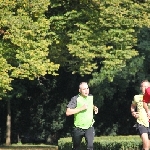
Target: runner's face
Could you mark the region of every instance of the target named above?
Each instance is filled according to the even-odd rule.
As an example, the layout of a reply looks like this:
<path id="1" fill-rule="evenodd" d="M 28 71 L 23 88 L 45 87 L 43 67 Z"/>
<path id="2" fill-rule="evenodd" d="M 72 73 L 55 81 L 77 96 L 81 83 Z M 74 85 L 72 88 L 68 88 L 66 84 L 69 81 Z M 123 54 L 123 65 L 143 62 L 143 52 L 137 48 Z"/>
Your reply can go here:
<path id="1" fill-rule="evenodd" d="M 145 90 L 149 87 L 149 83 L 147 82 L 143 82 L 141 85 L 141 89 L 143 94 L 145 94 Z"/>
<path id="2" fill-rule="evenodd" d="M 89 88 L 87 84 L 85 83 L 84 83 L 80 85 L 80 87 L 79 91 L 81 95 L 85 97 L 89 95 Z"/>

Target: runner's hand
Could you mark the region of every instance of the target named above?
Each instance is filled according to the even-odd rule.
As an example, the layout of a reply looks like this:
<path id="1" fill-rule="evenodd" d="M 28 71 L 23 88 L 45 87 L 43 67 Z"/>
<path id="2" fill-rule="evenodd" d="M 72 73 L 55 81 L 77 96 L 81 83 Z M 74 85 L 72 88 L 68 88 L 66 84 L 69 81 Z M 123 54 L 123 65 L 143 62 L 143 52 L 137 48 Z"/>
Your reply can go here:
<path id="1" fill-rule="evenodd" d="M 150 119 L 150 109 L 147 114 L 149 119 Z"/>
<path id="2" fill-rule="evenodd" d="M 81 107 L 81 111 L 84 110 L 85 110 L 89 107 L 87 106 L 89 105 L 85 104 Z"/>
<path id="3" fill-rule="evenodd" d="M 133 112 L 132 115 L 133 116 L 136 118 L 140 117 L 139 116 L 139 112 Z"/>
<path id="4" fill-rule="evenodd" d="M 95 105 L 93 108 L 96 115 L 97 113 L 98 115 L 98 109 Z"/>

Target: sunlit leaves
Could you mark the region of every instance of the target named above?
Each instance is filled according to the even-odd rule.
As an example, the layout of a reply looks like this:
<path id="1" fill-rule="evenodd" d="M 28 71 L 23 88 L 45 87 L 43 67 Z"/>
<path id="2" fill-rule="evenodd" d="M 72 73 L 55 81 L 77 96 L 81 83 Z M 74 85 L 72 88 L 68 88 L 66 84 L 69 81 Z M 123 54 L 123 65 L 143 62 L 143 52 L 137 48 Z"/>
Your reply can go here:
<path id="1" fill-rule="evenodd" d="M 49 32 L 48 34 L 50 22 L 45 16 L 45 12 L 48 10 L 49 0 L 43 1 L 39 0 L 29 1 L 26 0 L 8 1 L 7 0 L 0 3 L 0 29 L 5 31 L 1 39 L 1 49 L 0 53 L 4 60 L 6 60 L 6 64 L 8 63 L 6 70 L 10 70 L 8 75 L 6 71 L 8 82 L 5 86 L 10 86 L 11 78 L 19 78 L 24 79 L 22 78 L 34 79 L 44 75 L 48 73 L 49 74 L 57 75 L 56 71 L 58 70 L 59 66 L 58 64 L 55 64 L 48 59 L 49 51 L 48 47 L 51 43 L 51 40 L 49 38 Z"/>
<path id="2" fill-rule="evenodd" d="M 98 71 L 99 77 L 102 81 L 106 78 L 112 81 L 115 75 L 125 67 L 127 66 L 127 62 L 133 58 L 139 55 L 137 50 L 135 48 L 137 44 L 137 34 L 139 29 L 144 25 L 149 25 L 149 12 L 148 14 L 149 7 L 148 3 L 136 3 L 132 1 L 127 0 L 121 1 L 117 0 L 99 1 L 101 2 L 95 0 L 91 2 L 82 0 L 77 2 L 75 7 L 71 9 L 72 3 L 71 1 L 63 2 L 59 6 L 64 10 L 61 14 L 61 11 L 55 16 L 50 17 L 53 26 L 52 27 L 56 34 L 53 34 L 55 40 L 55 44 L 53 43 L 51 47 L 53 55 L 58 56 L 53 61 L 59 62 L 69 70 L 73 73 L 79 73 L 82 75 L 91 74 Z M 52 1 L 54 5 L 59 2 L 57 2 Z M 65 53 L 65 59 L 63 58 Z"/>
<path id="3" fill-rule="evenodd" d="M 149 20 L 147 16 L 149 16 L 148 12 L 147 12 L 149 9 L 149 5 L 144 3 L 145 4 L 138 4 L 128 0 L 120 1 L 115 0 L 112 2 L 113 1 L 108 1 L 105 3 L 101 3 L 99 7 L 101 11 L 99 19 L 101 24 L 100 23 L 100 28 L 101 28 L 107 31 L 103 32 L 103 36 L 101 36 L 106 38 L 102 39 L 104 40 L 100 39 L 101 43 L 107 43 L 108 46 L 112 46 L 112 48 L 103 55 L 104 60 L 102 63 L 103 65 L 101 69 L 99 74 L 94 72 L 93 77 L 93 81 L 91 81 L 91 84 L 95 83 L 96 84 L 103 81 L 103 80 L 108 79 L 109 81 L 113 81 L 113 78 L 119 74 L 123 77 L 126 73 L 126 67 L 127 69 L 130 61 L 130 65 L 131 63 L 133 68 L 129 71 L 127 71 L 128 75 L 132 75 L 136 73 L 139 69 L 139 68 L 142 64 L 135 65 L 137 64 L 132 62 L 136 56 L 137 57 L 139 54 L 138 50 L 133 48 L 137 47 L 137 34 L 142 26 L 149 26 Z"/>
<path id="4" fill-rule="evenodd" d="M 0 66 L 0 97 L 4 96 L 7 92 L 7 91 L 12 90 L 11 86 L 10 86 L 12 79 L 11 77 L 10 79 L 8 72 L 9 74 L 9 72 L 12 68 L 8 63 L 7 65 L 7 61 L 0 55 L 0 63 L 1 61 Z"/>

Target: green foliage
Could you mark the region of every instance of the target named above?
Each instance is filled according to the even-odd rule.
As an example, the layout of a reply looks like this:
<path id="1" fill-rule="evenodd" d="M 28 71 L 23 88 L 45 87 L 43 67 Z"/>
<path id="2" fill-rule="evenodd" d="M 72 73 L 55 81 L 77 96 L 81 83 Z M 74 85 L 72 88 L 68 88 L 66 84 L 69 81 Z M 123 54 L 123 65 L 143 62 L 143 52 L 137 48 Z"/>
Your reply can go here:
<path id="1" fill-rule="evenodd" d="M 51 28 L 54 32 L 52 37 L 53 41 L 51 46 L 52 54 L 50 57 L 53 61 L 59 63 L 66 68 L 73 73 L 78 73 L 82 75 L 89 74 L 93 73 L 93 79 L 90 84 L 96 84 L 100 83 L 106 79 L 112 82 L 115 76 L 121 73 L 123 74 L 122 70 L 125 70 L 129 63 L 132 64 L 132 68 L 136 69 L 131 70 L 130 74 L 135 74 L 138 69 L 136 64 L 132 63 L 132 58 L 133 60 L 140 55 L 137 49 L 137 34 L 143 26 L 149 26 L 149 20 L 148 16 L 149 12 L 149 1 L 142 3 L 140 1 L 136 2 L 128 0 L 120 1 L 115 0 L 106 2 L 104 1 L 99 2 L 97 1 L 91 1 L 93 2 L 79 0 L 74 2 L 70 1 L 64 1 L 60 4 L 57 0 L 55 1 L 51 0 L 51 9 L 48 10 L 54 14 L 51 16 L 49 15 L 51 22 Z M 61 10 L 56 12 L 57 8 Z"/>
<path id="2" fill-rule="evenodd" d="M 8 72 L 9 72 L 12 67 L 8 64 L 7 65 L 7 61 L 1 56 L 0 57 L 0 63 L 1 61 L 0 66 L 0 97 L 4 96 L 7 92 L 7 90 L 12 90 L 11 86 L 10 85 L 10 84 L 12 80 L 12 78 L 9 78 Z"/>
<path id="3" fill-rule="evenodd" d="M 150 71 L 149 62 L 150 64 L 150 56 L 149 58 L 150 52 L 150 46 L 149 41 L 150 43 L 150 39 L 149 32 L 150 34 L 150 29 L 146 27 L 145 27 L 141 28 L 141 29 L 138 35 L 138 47 L 140 55 L 140 56 L 144 58 L 143 65 L 141 68 L 141 69 L 140 73 L 139 71 L 137 75 L 140 80 L 146 79 L 150 79 L 149 77 Z"/>
<path id="4" fill-rule="evenodd" d="M 2 61 L 6 63 L 5 67 L 8 67 L 3 70 L 5 79 L 7 77 L 6 83 L 4 83 L 8 85 L 3 86 L 3 83 L 1 84 L 2 88 L 10 90 L 10 84 L 11 78 L 27 78 L 31 80 L 35 78 L 40 78 L 38 77 L 43 76 L 48 73 L 49 74 L 57 75 L 56 71 L 58 70 L 59 66 L 58 64 L 55 64 L 48 59 L 49 50 L 48 47 L 52 41 L 49 38 L 49 34 L 48 32 L 50 23 L 48 19 L 46 19 L 45 14 L 48 8 L 49 2 L 48 0 L 45 1 L 37 0 L 32 1 L 32 3 L 28 1 L 22 1 L 6 1 L 0 3 L 0 27 L 2 35 L 0 42 L 0 50 L 1 56 L 3 60 Z M 10 69 L 9 74 L 7 73 Z"/>
<path id="5" fill-rule="evenodd" d="M 38 80 L 28 81 L 30 80 L 16 80 L 12 82 L 14 91 L 12 96 L 11 105 L 13 111 L 12 114 L 13 118 L 14 118 L 11 123 L 16 125 L 12 127 L 12 137 L 16 138 L 17 133 L 20 137 L 22 143 L 32 143 L 41 141 L 44 142 L 48 143 L 53 144 L 57 142 L 57 139 L 63 131 L 60 131 L 63 129 L 66 119 L 65 113 L 66 109 L 66 98 L 64 101 L 64 97 L 61 97 L 57 89 L 59 83 L 57 83 L 55 77 L 50 76 L 52 77 L 48 78 L 42 78 L 42 77 Z"/>
<path id="6" fill-rule="evenodd" d="M 95 137 L 94 142 L 94 149 L 97 150 L 133 150 L 137 149 L 135 150 L 140 150 L 142 145 L 141 142 L 141 140 L 139 136 L 101 136 L 99 137 Z M 58 146 L 60 150 L 64 150 L 66 149 L 71 150 L 72 147 L 71 144 L 72 146 L 71 142 L 72 144 L 71 138 L 60 138 L 58 142 Z M 86 149 L 86 145 L 85 140 L 83 140 L 81 146 L 82 148 Z"/>
<path id="7" fill-rule="evenodd" d="M 113 79 L 117 74 L 121 74 L 123 76 L 124 72 L 122 72 L 128 65 L 129 62 L 132 63 L 132 67 L 136 70 L 128 71 L 129 76 L 131 74 L 136 74 L 138 69 L 135 69 L 139 67 L 131 61 L 134 60 L 134 57 L 139 55 L 138 51 L 139 50 L 135 49 L 137 45 L 137 34 L 142 26 L 147 24 L 147 26 L 150 25 L 145 22 L 149 20 L 148 19 L 147 15 L 148 15 L 149 6 L 145 4 L 140 4 L 134 3 L 131 1 L 126 0 L 124 1 L 115 1 L 111 2 L 109 1 L 108 0 L 106 4 L 101 3 L 100 7 L 101 11 L 100 16 L 101 25 L 100 25 L 102 29 L 105 29 L 102 34 L 103 40 L 101 43 L 105 43 L 111 48 L 110 50 L 105 52 L 103 58 L 105 59 L 102 62 L 103 65 L 100 71 L 100 73 L 93 73 L 94 78 L 91 84 L 97 84 L 101 82 L 105 79 L 108 79 L 109 81 L 113 81 Z M 146 6 L 146 11 L 145 9 Z"/>
<path id="8" fill-rule="evenodd" d="M 82 81 L 90 81 L 90 88 L 91 92 L 94 96 L 94 102 L 99 108 L 99 114 L 95 116 L 96 135 L 107 135 L 128 134 L 133 133 L 133 118 L 131 118 L 129 110 L 133 96 L 139 92 L 139 82 L 145 78 L 150 79 L 149 58 L 150 54 L 149 50 L 150 44 L 149 17 L 150 5 L 150 1 L 134 0 L 126 0 L 120 1 L 116 0 L 100 1 L 94 0 L 90 1 L 86 0 L 78 0 L 74 1 L 70 0 L 51 0 L 49 1 L 33 0 L 32 3 L 28 1 L 13 1 L 3 0 L 0 4 L 0 58 L 1 62 L 0 67 L 0 97 L 4 95 L 12 98 L 12 112 L 14 119 L 12 121 L 13 132 L 17 134 L 21 131 L 27 132 L 40 138 L 47 138 L 49 135 L 53 137 L 59 135 L 66 136 L 70 129 L 72 124 L 69 120 L 65 125 L 65 114 L 66 104 L 74 94 L 78 94 L 78 83 Z M 48 80 L 51 78 L 44 75 L 49 74 L 56 75 L 60 65 L 59 76 L 53 80 Z M 124 116 L 123 118 L 118 120 L 119 116 Z M 31 82 L 25 79 L 33 80 Z"/>

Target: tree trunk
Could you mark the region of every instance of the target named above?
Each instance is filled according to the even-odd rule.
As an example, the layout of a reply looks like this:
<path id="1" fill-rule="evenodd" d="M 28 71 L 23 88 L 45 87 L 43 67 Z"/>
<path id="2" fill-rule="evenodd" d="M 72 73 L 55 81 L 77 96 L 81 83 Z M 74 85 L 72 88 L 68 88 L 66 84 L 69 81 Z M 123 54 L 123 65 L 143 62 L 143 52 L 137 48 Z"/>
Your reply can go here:
<path id="1" fill-rule="evenodd" d="M 7 114 L 6 127 L 6 145 L 11 145 L 11 112 L 10 99 L 8 99 L 7 104 Z"/>

